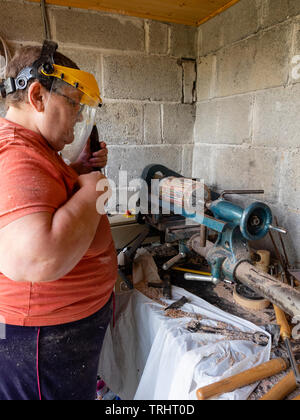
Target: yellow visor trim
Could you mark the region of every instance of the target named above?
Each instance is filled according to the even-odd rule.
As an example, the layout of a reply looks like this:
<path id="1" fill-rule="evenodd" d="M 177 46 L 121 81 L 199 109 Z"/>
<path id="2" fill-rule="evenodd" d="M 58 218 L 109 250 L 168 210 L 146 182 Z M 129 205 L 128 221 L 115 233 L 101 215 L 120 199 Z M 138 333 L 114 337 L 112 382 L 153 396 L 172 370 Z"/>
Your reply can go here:
<path id="1" fill-rule="evenodd" d="M 102 101 L 98 84 L 94 76 L 90 73 L 84 71 L 62 66 L 57 65 L 53 64 L 54 69 L 53 73 L 46 73 L 42 70 L 42 74 L 49 77 L 54 77 L 61 80 L 75 88 L 81 91 L 83 95 L 81 99 L 81 103 L 89 106 L 96 107 L 100 106 L 102 103 Z"/>

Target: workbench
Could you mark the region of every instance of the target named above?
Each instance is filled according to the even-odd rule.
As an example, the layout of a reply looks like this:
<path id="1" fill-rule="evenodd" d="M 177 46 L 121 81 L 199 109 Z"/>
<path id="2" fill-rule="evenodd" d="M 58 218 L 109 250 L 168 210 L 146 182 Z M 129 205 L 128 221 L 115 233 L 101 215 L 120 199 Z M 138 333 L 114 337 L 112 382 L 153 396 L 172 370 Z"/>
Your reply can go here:
<path id="1" fill-rule="evenodd" d="M 267 347 L 261 347 L 249 342 L 227 340 L 206 335 L 202 333 L 192 334 L 187 331 L 187 324 L 204 311 L 206 318 L 222 321 L 227 320 L 229 324 L 233 325 L 240 329 L 254 332 L 267 325 L 276 325 L 276 317 L 272 306 L 258 312 L 241 307 L 234 300 L 233 295 L 234 285 L 222 282 L 216 286 L 212 284 L 185 280 L 183 271 L 177 271 L 174 266 L 170 271 L 172 286 L 172 301 L 162 301 L 163 294 L 162 290 L 149 288 L 147 283 L 137 285 L 135 290 L 116 293 L 116 322 L 114 327 L 110 325 L 105 340 L 99 368 L 99 374 L 111 389 L 124 400 L 195 400 L 197 388 L 243 371 L 271 359 L 286 356 L 281 350 L 282 346 L 271 347 L 271 339 Z M 229 394 L 222 395 L 218 399 L 243 400 L 247 399 L 258 400 L 288 373 L 283 372 L 251 386 Z M 144 249 L 151 253 L 158 268 L 178 252 L 168 245 L 154 244 L 144 245 Z M 166 305 L 183 296 L 188 297 L 191 302 L 183 307 L 183 312 L 187 312 L 188 316 L 174 319 L 168 317 L 164 311 Z M 294 348 L 299 361 L 300 348 Z M 191 263 L 199 264 L 198 257 Z"/>
<path id="2" fill-rule="evenodd" d="M 271 336 L 267 346 L 260 346 L 250 341 L 232 341 L 220 336 L 189 332 L 186 327 L 195 317 L 203 318 L 229 324 L 239 330 L 251 332 L 264 331 L 250 322 L 224 312 L 206 301 L 182 288 L 173 286 L 172 290 L 174 301 L 184 295 L 190 302 L 181 309 L 188 314 L 182 318 L 171 318 L 166 316 L 164 308 L 157 299 L 150 299 L 141 291 L 135 290 L 116 294 L 116 313 L 115 326 L 110 325 L 105 340 L 99 366 L 99 373 L 111 390 L 124 400 L 196 400 L 196 390 L 200 387 L 260 364 L 269 360 L 271 353 Z M 218 397 L 218 399 L 235 400 L 246 400 L 258 384 Z M 165 300 L 166 305 L 173 302 Z"/>

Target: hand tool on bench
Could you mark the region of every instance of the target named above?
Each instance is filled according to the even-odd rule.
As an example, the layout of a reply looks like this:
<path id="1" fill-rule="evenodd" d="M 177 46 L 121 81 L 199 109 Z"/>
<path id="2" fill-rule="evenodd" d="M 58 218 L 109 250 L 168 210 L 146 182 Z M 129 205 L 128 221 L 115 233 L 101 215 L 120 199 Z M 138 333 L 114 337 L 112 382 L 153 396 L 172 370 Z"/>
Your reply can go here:
<path id="1" fill-rule="evenodd" d="M 292 367 L 292 371 L 270 390 L 266 395 L 261 398 L 261 400 L 282 400 L 296 389 L 299 383 L 299 368 L 295 360 L 290 344 L 291 330 L 286 318 L 285 313 L 274 304 L 274 308 L 278 325 L 280 325 L 281 329 L 281 336 L 286 346 L 289 357 Z"/>
<path id="2" fill-rule="evenodd" d="M 266 394 L 259 400 L 264 401 L 277 401 L 282 400 L 287 396 L 297 389 L 297 385 L 294 373 L 293 371 L 289 371 L 291 372 L 287 375 L 279 382 Z"/>
<path id="3" fill-rule="evenodd" d="M 294 355 L 292 350 L 290 341 L 291 337 L 291 329 L 288 322 L 285 314 L 282 309 L 275 305 L 273 305 L 275 311 L 277 323 L 281 328 L 280 334 L 284 343 L 286 347 L 290 363 L 294 373 L 296 382 L 299 386 L 300 384 L 300 376 L 298 366 Z"/>
<path id="4" fill-rule="evenodd" d="M 206 400 L 210 398 L 218 396 L 218 395 L 234 391 L 235 390 L 249 385 L 262 380 L 269 377 L 277 374 L 285 370 L 290 366 L 287 360 L 281 358 L 277 358 L 248 370 L 238 374 L 222 380 L 216 383 L 203 387 L 197 390 L 197 396 L 198 400 Z"/>
<path id="5" fill-rule="evenodd" d="M 166 308 L 165 307 L 165 311 L 172 309 L 179 309 L 187 303 L 191 302 L 184 296 L 172 304 L 170 305 Z"/>
<path id="6" fill-rule="evenodd" d="M 241 331 L 218 328 L 204 325 L 199 321 L 195 326 L 187 328 L 191 332 L 200 332 L 208 334 L 213 334 L 220 335 L 225 337 L 229 340 L 249 341 L 253 342 L 258 345 L 267 346 L 269 341 L 269 337 L 265 334 L 260 332 L 250 333 L 245 332 Z"/>
<path id="7" fill-rule="evenodd" d="M 172 289 L 171 278 L 169 274 L 163 274 L 161 283 L 158 283 L 148 282 L 148 287 L 159 288 L 163 289 L 163 296 L 166 298 L 171 300 L 172 298 Z"/>

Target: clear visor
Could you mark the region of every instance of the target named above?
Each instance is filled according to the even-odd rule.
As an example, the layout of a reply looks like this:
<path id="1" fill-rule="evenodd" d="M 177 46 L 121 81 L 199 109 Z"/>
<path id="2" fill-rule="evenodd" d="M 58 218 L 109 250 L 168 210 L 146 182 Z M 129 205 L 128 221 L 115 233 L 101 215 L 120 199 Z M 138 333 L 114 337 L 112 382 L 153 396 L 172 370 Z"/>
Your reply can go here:
<path id="1" fill-rule="evenodd" d="M 88 106 L 84 105 L 81 111 L 80 117 L 80 121 L 77 122 L 74 127 L 74 140 L 72 143 L 65 146 L 61 153 L 64 160 L 68 161 L 72 163 L 76 161 L 86 145 L 89 138 L 91 134 L 96 119 L 96 115 L 98 108 Z"/>
<path id="2" fill-rule="evenodd" d="M 63 106 L 64 112 L 67 113 L 67 119 L 65 137 L 65 146 L 61 153 L 64 160 L 71 163 L 75 162 L 83 150 L 86 145 L 92 131 L 96 119 L 96 115 L 99 107 L 82 104 L 83 93 L 60 80 L 58 80 L 53 83 L 51 91 L 51 96 L 56 95 L 60 96 Z"/>

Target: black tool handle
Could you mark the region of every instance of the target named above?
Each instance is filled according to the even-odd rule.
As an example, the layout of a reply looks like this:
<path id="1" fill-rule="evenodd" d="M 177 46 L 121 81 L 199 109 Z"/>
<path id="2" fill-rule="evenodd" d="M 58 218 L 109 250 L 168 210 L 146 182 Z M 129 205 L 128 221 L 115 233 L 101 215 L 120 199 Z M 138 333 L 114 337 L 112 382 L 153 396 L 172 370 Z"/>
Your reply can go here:
<path id="1" fill-rule="evenodd" d="M 91 154 L 92 154 L 100 150 L 101 150 L 101 143 L 100 143 L 98 130 L 96 125 L 94 125 L 90 137 L 90 148 Z M 93 168 L 93 171 L 101 171 L 101 168 L 95 168 L 97 167 Z"/>

